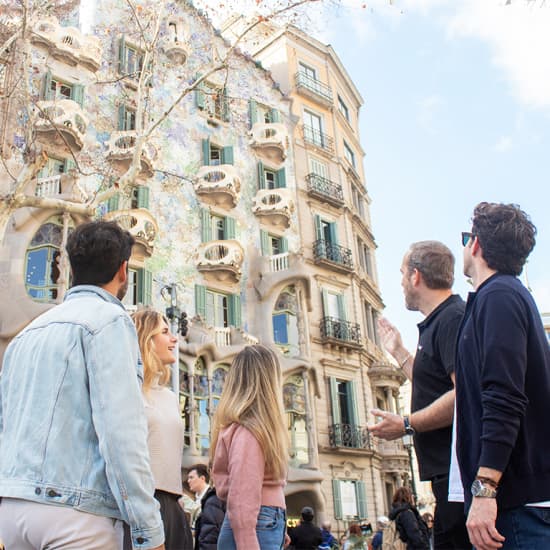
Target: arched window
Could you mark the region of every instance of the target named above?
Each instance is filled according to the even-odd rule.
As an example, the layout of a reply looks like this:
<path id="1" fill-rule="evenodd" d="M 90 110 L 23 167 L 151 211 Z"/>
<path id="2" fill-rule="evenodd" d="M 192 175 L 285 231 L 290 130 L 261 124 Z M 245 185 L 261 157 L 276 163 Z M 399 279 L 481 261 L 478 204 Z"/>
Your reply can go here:
<path id="1" fill-rule="evenodd" d="M 273 331 L 273 336 L 275 344 L 279 346 L 285 355 L 295 356 L 298 352 L 297 301 L 296 303 L 296 291 L 294 286 L 289 286 L 282 290 L 275 304 L 272 315 Z"/>
<path id="2" fill-rule="evenodd" d="M 211 385 L 212 407 L 212 414 L 214 414 L 221 396 L 222 391 L 224 386 L 225 380 L 229 366 L 221 364 L 216 366 L 213 373 Z"/>
<path id="3" fill-rule="evenodd" d="M 57 297 L 57 283 L 60 273 L 58 264 L 63 231 L 63 220 L 61 216 L 55 216 L 48 219 L 38 230 L 33 237 L 26 252 L 25 266 L 25 284 L 27 292 L 33 300 L 41 302 L 53 302 Z"/>
<path id="4" fill-rule="evenodd" d="M 283 394 L 285 411 L 289 433 L 290 445 L 291 465 L 296 467 L 309 462 L 308 451 L 308 439 L 306 421 L 305 394 L 304 382 L 301 374 L 296 374 L 291 376 L 284 381 Z"/>

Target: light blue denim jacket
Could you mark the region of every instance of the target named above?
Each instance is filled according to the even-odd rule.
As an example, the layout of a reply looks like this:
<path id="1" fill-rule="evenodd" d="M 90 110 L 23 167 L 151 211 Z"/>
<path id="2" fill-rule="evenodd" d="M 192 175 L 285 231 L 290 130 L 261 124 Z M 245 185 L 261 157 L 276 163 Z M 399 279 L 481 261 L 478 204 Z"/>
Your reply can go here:
<path id="1" fill-rule="evenodd" d="M 0 495 L 50 504 L 68 506 L 81 511 L 124 520 L 130 525 L 134 547 L 144 549 L 158 547 L 165 539 L 158 503 L 154 498 L 154 484 L 150 469 L 147 442 L 147 428 L 140 386 L 143 375 L 134 325 L 118 299 L 99 287 L 83 285 L 69 290 L 63 303 L 40 316 L 13 339 L 6 352 L 0 379 Z"/>

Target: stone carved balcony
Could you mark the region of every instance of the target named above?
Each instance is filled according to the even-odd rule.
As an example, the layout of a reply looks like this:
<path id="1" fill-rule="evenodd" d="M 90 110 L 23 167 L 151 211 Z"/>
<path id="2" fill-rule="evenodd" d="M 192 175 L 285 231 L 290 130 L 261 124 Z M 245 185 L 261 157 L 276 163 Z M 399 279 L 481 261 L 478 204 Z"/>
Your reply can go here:
<path id="1" fill-rule="evenodd" d="M 338 207 L 342 206 L 344 203 L 343 191 L 341 185 L 315 173 L 311 173 L 306 176 L 307 187 L 309 195 L 310 195 L 324 202 L 326 202 Z"/>
<path id="2" fill-rule="evenodd" d="M 158 224 L 148 209 L 140 208 L 139 209 L 117 210 L 108 213 L 102 218 L 107 221 L 114 221 L 122 228 L 130 232 L 135 239 L 137 244 L 143 246 L 145 253 L 150 256 L 152 254 L 154 242 L 158 233 Z"/>
<path id="3" fill-rule="evenodd" d="M 190 48 L 188 43 L 181 40 L 176 36 L 170 34 L 162 39 L 162 47 L 167 57 L 174 63 L 181 65 L 185 64 L 189 56 Z"/>
<path id="4" fill-rule="evenodd" d="M 345 320 L 328 316 L 321 318 L 320 327 L 321 338 L 324 342 L 336 344 L 346 347 L 357 348 L 361 348 L 361 334 L 359 324 L 350 322 Z"/>
<path id="5" fill-rule="evenodd" d="M 197 268 L 200 271 L 207 277 L 211 277 L 219 281 L 223 282 L 227 281 L 236 282 L 240 280 L 242 272 L 241 270 L 244 258 L 244 251 L 238 240 L 218 240 L 206 242 L 201 244 L 198 251 Z"/>
<path id="6" fill-rule="evenodd" d="M 333 243 L 327 240 L 320 239 L 313 242 L 313 248 L 314 262 L 319 265 L 323 265 L 335 270 L 347 273 L 351 272 L 354 270 L 351 249 L 346 248 Z"/>
<path id="7" fill-rule="evenodd" d="M 82 34 L 80 30 L 74 27 L 63 27 L 54 18 L 47 18 L 40 21 L 35 25 L 31 39 L 34 44 L 40 44 L 48 48 L 52 56 L 65 62 L 73 66 L 80 64 L 95 73 L 99 69 L 102 56 L 102 48 L 99 38 Z"/>
<path id="8" fill-rule="evenodd" d="M 373 449 L 369 432 L 366 426 L 361 426 L 353 424 L 334 424 L 329 426 L 329 442 L 331 447 L 336 448 L 336 447 L 352 449 L 371 450 Z"/>
<path id="9" fill-rule="evenodd" d="M 256 216 L 262 217 L 266 222 L 271 224 L 275 227 L 279 227 L 288 228 L 290 224 L 290 220 L 294 209 L 294 203 L 287 188 L 281 188 L 279 189 L 265 189 L 259 190 L 255 196 L 252 209 Z"/>
<path id="10" fill-rule="evenodd" d="M 255 337 L 241 330 L 234 327 L 213 327 L 214 335 L 214 340 L 217 347 L 222 347 L 241 344 L 250 345 L 255 345 L 259 343 L 259 340 Z"/>
<path id="11" fill-rule="evenodd" d="M 240 193 L 240 179 L 233 165 L 223 164 L 216 166 L 202 166 L 198 172 L 194 184 L 195 192 L 199 195 L 203 201 L 213 205 L 225 206 L 232 209 L 237 204 Z"/>
<path id="12" fill-rule="evenodd" d="M 33 109 L 35 117 L 35 128 L 37 132 L 46 133 L 49 144 L 53 141 L 56 145 L 65 146 L 64 137 L 73 152 L 77 152 L 82 149 L 87 128 L 88 121 L 79 104 L 73 100 L 67 99 L 61 100 L 43 100 L 37 102 L 37 106 Z M 63 138 L 59 135 L 62 134 Z"/>
<path id="13" fill-rule="evenodd" d="M 264 157 L 266 160 L 277 163 L 281 163 L 286 159 L 289 143 L 289 139 L 286 127 L 280 123 L 256 123 L 252 126 L 251 135 L 250 146 L 256 149 L 258 154 Z"/>
<path id="14" fill-rule="evenodd" d="M 84 203 L 89 199 L 88 195 L 80 186 L 77 179 L 66 174 L 58 175 L 40 178 L 35 179 L 34 190 L 35 197 L 46 197 L 64 199 Z"/>
<path id="15" fill-rule="evenodd" d="M 119 163 L 127 170 L 132 160 L 137 139 L 137 132 L 133 130 L 129 131 L 116 131 L 112 133 L 110 138 L 107 142 L 108 151 L 107 156 L 108 159 Z M 153 163 L 157 156 L 157 152 L 154 146 L 150 142 L 145 142 L 142 149 L 141 156 L 141 173 L 147 177 L 153 176 Z"/>

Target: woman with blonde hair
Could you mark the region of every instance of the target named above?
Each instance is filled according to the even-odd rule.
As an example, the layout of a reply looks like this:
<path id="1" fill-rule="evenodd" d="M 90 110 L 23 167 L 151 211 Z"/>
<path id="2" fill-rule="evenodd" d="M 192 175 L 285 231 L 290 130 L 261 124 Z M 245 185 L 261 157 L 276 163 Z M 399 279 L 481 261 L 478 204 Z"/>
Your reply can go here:
<path id="1" fill-rule="evenodd" d="M 278 359 L 273 351 L 261 345 L 246 346 L 235 358 L 225 380 L 224 388 L 213 421 L 211 454 L 212 464 L 212 473 L 219 498 L 226 502 L 227 513 L 218 538 L 218 550 L 279 550 L 283 548 L 285 536 L 286 510 L 283 488 L 286 482 L 288 454 L 288 443 L 282 396 L 282 373 Z"/>
<path id="2" fill-rule="evenodd" d="M 165 534 L 165 546 L 167 550 L 192 550 L 193 546 L 191 531 L 184 512 L 177 501 L 183 494 L 181 471 L 184 432 L 180 414 L 178 397 L 168 388 L 171 373 L 170 366 L 177 360 L 174 355 L 177 339 L 170 331 L 168 323 L 162 314 L 151 309 L 142 309 L 131 315 L 136 326 L 143 367 L 143 382 L 142 389 L 148 426 L 148 443 L 151 469 L 155 483 L 155 498 L 159 501 Z"/>

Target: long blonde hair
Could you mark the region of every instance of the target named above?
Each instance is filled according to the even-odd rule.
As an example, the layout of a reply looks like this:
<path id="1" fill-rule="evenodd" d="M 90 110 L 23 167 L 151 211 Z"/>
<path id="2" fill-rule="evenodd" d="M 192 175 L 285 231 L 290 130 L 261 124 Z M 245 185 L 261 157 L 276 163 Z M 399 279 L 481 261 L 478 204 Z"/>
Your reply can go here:
<path id="1" fill-rule="evenodd" d="M 210 457 L 213 462 L 217 442 L 221 430 L 233 423 L 238 423 L 250 430 L 264 452 L 266 473 L 270 474 L 274 479 L 286 479 L 288 456 L 288 437 L 284 419 L 284 411 L 282 395 L 282 374 L 279 360 L 273 351 L 262 345 L 246 346 L 234 359 L 225 381 L 223 391 L 213 421 Z"/>
<path id="2" fill-rule="evenodd" d="M 161 362 L 154 348 L 153 337 L 162 331 L 162 323 L 167 321 L 162 314 L 152 309 L 147 308 L 138 311 L 132 314 L 132 318 L 136 326 L 139 344 L 144 370 L 144 378 L 142 388 L 143 392 L 147 393 L 155 381 L 161 385 L 165 385 L 169 382 L 171 372 L 169 367 Z"/>

